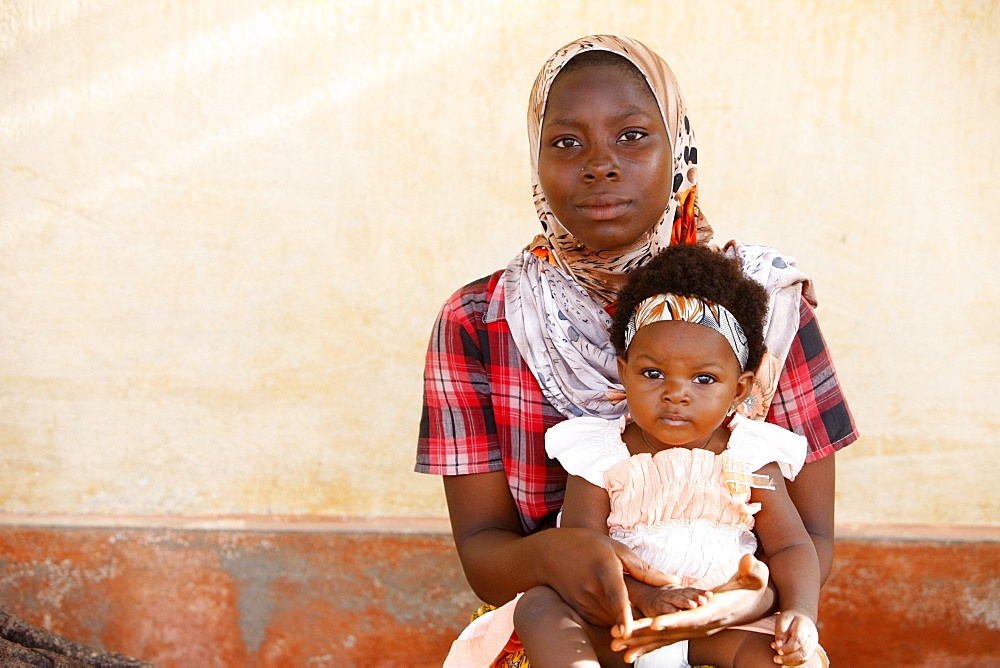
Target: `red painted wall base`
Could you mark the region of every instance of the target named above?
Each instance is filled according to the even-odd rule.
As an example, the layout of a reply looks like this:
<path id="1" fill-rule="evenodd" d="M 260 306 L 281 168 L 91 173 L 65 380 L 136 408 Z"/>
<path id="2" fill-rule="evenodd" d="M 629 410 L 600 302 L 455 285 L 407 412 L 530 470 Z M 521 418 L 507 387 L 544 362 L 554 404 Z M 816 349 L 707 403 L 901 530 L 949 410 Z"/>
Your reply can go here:
<path id="1" fill-rule="evenodd" d="M 147 522 L 109 520 L 83 525 L 85 518 L 48 525 L 9 517 L 0 527 L 0 606 L 28 621 L 76 641 L 151 661 L 161 666 L 439 666 L 449 646 L 478 603 L 464 580 L 450 535 L 442 522 L 410 520 L 362 522 L 300 520 L 170 520 L 152 518 Z M 1000 529 L 954 530 L 887 527 L 840 533 L 833 573 L 823 592 L 820 635 L 834 665 L 968 666 L 1000 664 Z"/>

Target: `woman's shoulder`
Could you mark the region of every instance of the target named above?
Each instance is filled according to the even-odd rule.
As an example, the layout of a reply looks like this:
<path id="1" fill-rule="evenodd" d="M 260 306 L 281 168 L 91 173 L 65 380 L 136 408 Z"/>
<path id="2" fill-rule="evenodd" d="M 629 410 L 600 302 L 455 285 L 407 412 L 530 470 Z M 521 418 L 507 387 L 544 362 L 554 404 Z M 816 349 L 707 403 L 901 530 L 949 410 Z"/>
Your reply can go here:
<path id="1" fill-rule="evenodd" d="M 482 317 L 488 310 L 498 290 L 502 290 L 501 278 L 504 270 L 498 270 L 493 273 L 465 284 L 449 296 L 442 306 L 441 315 L 445 319 L 466 318 L 478 314 L 481 323 Z"/>
<path id="2" fill-rule="evenodd" d="M 447 300 L 445 304 L 465 303 L 470 301 L 487 300 L 495 291 L 500 282 L 504 270 L 500 269 L 492 273 L 469 282 L 457 289 Z"/>

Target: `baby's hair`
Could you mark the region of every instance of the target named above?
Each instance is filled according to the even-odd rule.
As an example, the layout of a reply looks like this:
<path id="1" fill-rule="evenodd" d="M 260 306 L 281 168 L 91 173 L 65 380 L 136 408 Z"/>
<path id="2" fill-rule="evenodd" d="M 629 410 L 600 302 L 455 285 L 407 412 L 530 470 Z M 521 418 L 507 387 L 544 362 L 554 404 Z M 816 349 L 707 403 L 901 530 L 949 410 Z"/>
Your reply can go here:
<path id="1" fill-rule="evenodd" d="M 570 59 L 562 68 L 556 77 L 556 81 L 564 74 L 589 67 L 598 66 L 609 66 L 633 78 L 651 90 L 651 88 L 640 70 L 626 58 L 614 52 L 603 50 L 590 50 L 584 51 Z"/>
<path id="2" fill-rule="evenodd" d="M 748 371 L 757 372 L 766 349 L 764 341 L 764 326 L 768 305 L 768 295 L 761 285 L 743 274 L 737 261 L 705 246 L 691 245 L 674 245 L 666 248 L 645 265 L 630 272 L 626 283 L 618 294 L 618 302 L 611 329 L 611 340 L 619 355 L 626 356 L 625 333 L 629 319 L 636 306 L 645 299 L 654 295 L 666 293 L 697 297 L 723 306 L 730 311 L 740 324 L 748 340 Z"/>

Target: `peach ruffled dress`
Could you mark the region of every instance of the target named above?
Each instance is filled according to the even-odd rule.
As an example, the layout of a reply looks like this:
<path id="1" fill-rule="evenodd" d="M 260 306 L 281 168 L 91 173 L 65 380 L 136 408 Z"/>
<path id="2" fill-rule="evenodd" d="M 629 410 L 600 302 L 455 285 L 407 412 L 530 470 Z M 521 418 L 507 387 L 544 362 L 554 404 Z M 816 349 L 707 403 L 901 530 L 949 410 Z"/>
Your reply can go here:
<path id="1" fill-rule="evenodd" d="M 681 577 L 683 585 L 709 589 L 725 582 L 736 572 L 741 555 L 756 552 L 757 543 L 751 527 L 760 504 L 749 503 L 751 487 L 771 488 L 771 478 L 754 472 L 775 461 L 786 478 L 793 479 L 804 463 L 807 446 L 804 438 L 774 425 L 745 418 L 737 413 L 730 423 L 731 434 L 727 450 L 718 455 L 708 450 L 673 448 L 650 454 L 631 455 L 620 437 L 627 421 L 585 417 L 566 420 L 546 432 L 546 451 L 569 472 L 607 490 L 610 498 L 609 536 L 625 544 L 658 570 Z M 456 640 L 445 666 L 490 666 L 511 638 L 515 600 L 475 620 Z M 686 665 L 684 658 L 666 659 L 674 644 L 642 657 L 638 663 L 651 666 Z M 773 617 L 737 628 L 773 634 Z"/>
<path id="2" fill-rule="evenodd" d="M 806 439 L 769 423 L 752 421 L 736 413 L 730 424 L 731 433 L 727 450 L 718 455 L 708 450 L 672 448 L 653 454 L 630 455 L 620 436 L 626 420 L 609 421 L 590 418 L 571 419 L 552 428 L 546 435 L 547 452 L 569 472 L 607 490 L 612 504 L 608 524 L 610 536 L 625 544 L 659 570 L 682 577 L 684 586 L 710 588 L 724 583 L 735 572 L 741 555 L 756 552 L 757 542 L 752 530 L 754 516 L 760 506 L 749 502 L 751 487 L 771 488 L 770 477 L 754 473 L 771 462 L 776 462 L 786 478 L 793 479 L 803 465 L 806 453 Z"/>

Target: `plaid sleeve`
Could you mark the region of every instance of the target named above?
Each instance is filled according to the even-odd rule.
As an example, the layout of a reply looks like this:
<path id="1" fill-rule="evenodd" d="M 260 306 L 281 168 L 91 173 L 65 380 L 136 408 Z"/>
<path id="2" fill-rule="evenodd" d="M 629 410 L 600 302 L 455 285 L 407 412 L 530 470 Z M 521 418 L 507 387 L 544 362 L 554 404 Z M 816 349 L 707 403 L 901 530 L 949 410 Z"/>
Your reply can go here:
<path id="1" fill-rule="evenodd" d="M 765 420 L 804 436 L 810 447 L 805 461 L 809 462 L 828 456 L 855 441 L 859 435 L 851 413 L 841 390 L 829 351 L 825 343 L 812 307 L 803 298 L 801 302 L 799 328 L 785 362 L 771 407 Z"/>
<path id="2" fill-rule="evenodd" d="M 472 474 L 503 470 L 502 456 L 498 446 L 496 424 L 493 411 L 490 386 L 485 369 L 489 351 L 482 322 L 488 299 L 487 278 L 466 286 L 453 295 L 442 308 L 432 331 L 425 362 L 423 408 L 421 417 L 415 471 L 425 473 L 444 475 Z"/>

